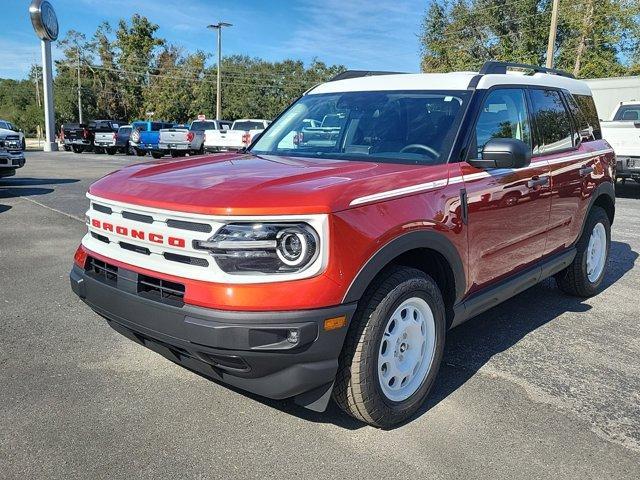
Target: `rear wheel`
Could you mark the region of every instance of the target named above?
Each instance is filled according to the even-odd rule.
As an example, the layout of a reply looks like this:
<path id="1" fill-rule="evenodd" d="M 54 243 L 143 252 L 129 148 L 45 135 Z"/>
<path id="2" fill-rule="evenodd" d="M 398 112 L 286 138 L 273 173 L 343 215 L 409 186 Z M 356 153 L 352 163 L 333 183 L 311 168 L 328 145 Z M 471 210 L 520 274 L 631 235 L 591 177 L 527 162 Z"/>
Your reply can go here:
<path id="1" fill-rule="evenodd" d="M 438 371 L 444 349 L 446 325 L 444 304 L 441 293 L 433 279 L 415 268 L 395 267 L 387 272 L 370 287 L 358 306 L 340 358 L 340 364 L 333 395 L 339 406 L 349 414 L 362 421 L 377 427 L 390 427 L 409 418 L 422 404 L 430 392 Z"/>
<path id="2" fill-rule="evenodd" d="M 78 154 L 83 152 L 84 148 L 80 146 L 73 145 L 72 147 L 72 151 L 75 153 L 79 153 Z"/>
<path id="3" fill-rule="evenodd" d="M 110 155 L 114 155 L 116 153 L 116 149 L 114 148 L 107 148 L 106 151 L 107 154 Z"/>
<path id="4" fill-rule="evenodd" d="M 610 223 L 607 213 L 600 207 L 594 206 L 587 217 L 583 233 L 576 245 L 577 253 L 571 265 L 556 275 L 556 282 L 561 290 L 571 295 L 582 297 L 588 297 L 597 293 L 604 279 L 610 248 Z"/>
<path id="5" fill-rule="evenodd" d="M 151 154 L 154 159 L 160 159 L 163 155 L 163 153 L 158 151 L 152 151 Z"/>
<path id="6" fill-rule="evenodd" d="M 146 155 L 146 151 L 145 150 L 137 149 L 134 148 L 134 151 L 135 153 L 138 157 L 142 157 Z"/>

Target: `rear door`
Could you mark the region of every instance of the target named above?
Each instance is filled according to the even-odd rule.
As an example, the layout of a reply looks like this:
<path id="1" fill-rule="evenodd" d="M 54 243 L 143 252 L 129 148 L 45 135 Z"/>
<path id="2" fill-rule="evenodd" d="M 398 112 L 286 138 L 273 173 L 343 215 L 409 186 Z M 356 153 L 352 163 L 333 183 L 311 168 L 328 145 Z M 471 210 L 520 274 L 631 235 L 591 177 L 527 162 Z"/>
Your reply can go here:
<path id="1" fill-rule="evenodd" d="M 550 208 L 549 168 L 545 160 L 540 160 L 527 167 L 516 169 L 478 169 L 465 162 L 461 162 L 461 171 L 468 202 L 468 242 L 469 246 L 468 273 L 472 292 L 482 288 L 540 260 L 545 247 Z M 526 92 L 523 88 L 500 87 L 489 91 L 481 105 L 472 134 L 468 155 L 480 156 L 483 147 L 491 138 L 516 138 L 532 146 L 532 126 Z"/>
<path id="2" fill-rule="evenodd" d="M 529 92 L 536 131 L 532 161 L 546 160 L 550 167 L 552 182 L 552 194 L 548 236 L 544 254 L 551 254 L 563 250 L 573 243 L 580 229 L 589 196 L 583 196 L 584 181 L 593 173 L 596 158 L 592 154 L 588 144 L 580 142 L 578 129 L 569 109 L 570 96 L 557 89 L 530 87 Z M 572 102 L 574 109 L 578 107 Z"/>

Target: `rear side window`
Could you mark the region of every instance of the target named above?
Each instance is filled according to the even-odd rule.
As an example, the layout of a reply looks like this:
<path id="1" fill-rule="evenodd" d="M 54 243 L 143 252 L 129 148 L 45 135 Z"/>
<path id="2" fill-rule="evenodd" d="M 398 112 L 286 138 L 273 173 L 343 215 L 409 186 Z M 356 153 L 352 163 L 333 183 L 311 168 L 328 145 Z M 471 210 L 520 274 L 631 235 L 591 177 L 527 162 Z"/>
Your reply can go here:
<path id="1" fill-rule="evenodd" d="M 640 105 L 622 105 L 617 111 L 613 119 L 615 121 L 640 121 Z"/>
<path id="2" fill-rule="evenodd" d="M 528 117 L 525 94 L 523 89 L 494 89 L 484 101 L 475 127 L 475 150 L 477 158 L 481 158 L 483 149 L 487 142 L 494 138 L 511 138 L 521 140 L 531 146 L 531 130 Z"/>
<path id="3" fill-rule="evenodd" d="M 594 141 L 602 138 L 601 134 L 599 121 L 592 97 L 584 95 L 575 95 L 565 92 L 565 98 L 575 122 L 582 142 Z M 582 98 L 583 108 L 577 101 L 578 96 Z"/>
<path id="4" fill-rule="evenodd" d="M 568 113 L 562 100 L 560 92 L 554 90 L 530 89 L 530 95 L 532 106 L 532 113 L 536 124 L 538 136 L 537 140 L 534 145 L 533 154 L 547 154 L 568 149 L 574 147 L 574 134 L 572 124 Z"/>
<path id="5" fill-rule="evenodd" d="M 151 125 L 151 131 L 158 131 L 163 128 L 165 128 L 164 124 L 156 122 L 152 122 Z"/>

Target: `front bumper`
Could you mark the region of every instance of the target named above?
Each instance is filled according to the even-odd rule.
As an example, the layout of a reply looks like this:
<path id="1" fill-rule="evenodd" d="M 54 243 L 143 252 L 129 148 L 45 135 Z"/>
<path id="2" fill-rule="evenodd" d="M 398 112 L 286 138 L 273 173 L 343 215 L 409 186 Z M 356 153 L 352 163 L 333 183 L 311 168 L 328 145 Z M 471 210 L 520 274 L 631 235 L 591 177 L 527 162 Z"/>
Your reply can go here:
<path id="1" fill-rule="evenodd" d="M 96 312 L 105 318 L 113 328 L 123 335 L 181 365 L 213 379 L 253 393 L 274 399 L 294 398 L 297 403 L 315 410 L 324 410 L 328 401 L 338 365 L 338 359 L 356 304 L 311 310 L 279 312 L 222 311 L 186 305 L 176 306 L 145 298 L 136 293 L 137 273 L 119 268 L 116 279 L 109 284 L 74 264 L 70 277 L 72 290 Z M 345 315 L 347 326 L 334 330 L 324 331 L 324 320 Z M 291 343 L 290 338 L 297 338 L 297 343 Z"/>
<path id="2" fill-rule="evenodd" d="M 4 171 L 12 170 L 12 171 L 18 168 L 21 168 L 25 165 L 26 161 L 24 154 L 20 151 L 14 151 L 0 150 L 0 175 Z"/>

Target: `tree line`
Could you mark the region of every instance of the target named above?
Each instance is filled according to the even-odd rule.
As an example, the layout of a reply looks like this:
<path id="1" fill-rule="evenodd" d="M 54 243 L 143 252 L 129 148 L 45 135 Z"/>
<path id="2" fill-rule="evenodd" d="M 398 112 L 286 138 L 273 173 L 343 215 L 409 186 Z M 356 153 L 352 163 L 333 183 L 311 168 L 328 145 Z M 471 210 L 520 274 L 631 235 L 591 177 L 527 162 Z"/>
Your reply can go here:
<path id="1" fill-rule="evenodd" d="M 217 66 L 206 66 L 210 55 L 201 51 L 187 52 L 180 46 L 169 43 L 158 35 L 158 26 L 140 14 L 112 25 L 105 21 L 90 37 L 71 29 L 58 43 L 63 58 L 56 61 L 54 84 L 57 123 L 78 121 L 77 95 L 79 66 L 84 119 L 109 118 L 127 121 L 145 118 L 152 112 L 154 119 L 185 122 L 202 113 L 211 118 L 215 116 Z M 500 60 L 541 65 L 545 64 L 552 0 L 431 0 L 427 7 L 419 36 L 421 51 L 421 69 L 426 72 L 477 70 L 485 60 Z M 557 36 L 554 51 L 554 65 L 583 78 L 640 75 L 640 2 L 636 0 L 561 0 Z M 222 58 L 222 116 L 230 120 L 247 117 L 272 119 L 307 89 L 346 69 L 341 65 L 329 65 L 317 60 L 308 65 L 292 58 L 274 63 L 242 54 Z M 33 134 L 37 125 L 43 125 L 43 111 L 36 92 L 42 93 L 42 75 L 39 67 L 34 65 L 26 80 L 0 79 L 0 118 L 7 119 Z"/>
<path id="2" fill-rule="evenodd" d="M 209 55 L 202 51 L 188 52 L 158 36 L 158 26 L 142 15 L 134 15 L 129 20 L 121 19 L 115 27 L 107 22 L 100 25 L 91 37 L 71 29 L 58 43 L 63 57 L 55 62 L 54 89 L 57 125 L 78 121 L 78 67 L 80 72 L 83 120 L 106 118 L 127 121 L 150 118 L 178 122 L 188 122 L 200 114 L 215 119 L 217 66 L 206 66 Z M 327 80 L 346 68 L 340 65 L 328 65 L 316 59 L 307 66 L 302 61 L 289 59 L 273 62 L 243 55 L 225 56 L 222 61 L 222 115 L 224 119 L 233 120 L 239 118 L 274 118 L 295 99 L 311 87 Z M 43 125 L 43 113 L 36 94 L 38 87 L 42 93 L 42 77 L 40 67 L 34 65 L 27 79 L 18 81 L 0 78 L 0 118 L 9 119 L 29 133 L 34 133 L 38 125 Z"/>
<path id="3" fill-rule="evenodd" d="M 539 65 L 545 64 L 553 0 L 431 0 L 422 27 L 420 38 L 422 53 L 422 71 L 439 72 L 458 70 L 477 70 L 485 60 L 498 60 Z M 640 2 L 636 0 L 560 0 L 559 7 L 557 37 L 554 48 L 554 66 L 572 73 L 578 78 L 596 78 L 640 74 Z"/>

